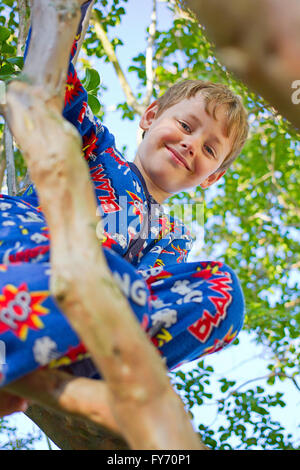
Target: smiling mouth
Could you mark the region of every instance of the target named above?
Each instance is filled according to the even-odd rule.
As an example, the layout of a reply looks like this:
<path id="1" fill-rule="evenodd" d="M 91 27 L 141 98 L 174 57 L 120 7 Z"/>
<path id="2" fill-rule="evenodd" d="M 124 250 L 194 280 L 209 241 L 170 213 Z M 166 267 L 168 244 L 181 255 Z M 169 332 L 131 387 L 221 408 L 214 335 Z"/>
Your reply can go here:
<path id="1" fill-rule="evenodd" d="M 173 161 L 174 161 L 179 165 L 185 167 L 188 171 L 192 171 L 191 170 L 185 160 L 178 152 L 173 149 L 172 149 L 166 145 L 167 150 L 168 150 Z"/>

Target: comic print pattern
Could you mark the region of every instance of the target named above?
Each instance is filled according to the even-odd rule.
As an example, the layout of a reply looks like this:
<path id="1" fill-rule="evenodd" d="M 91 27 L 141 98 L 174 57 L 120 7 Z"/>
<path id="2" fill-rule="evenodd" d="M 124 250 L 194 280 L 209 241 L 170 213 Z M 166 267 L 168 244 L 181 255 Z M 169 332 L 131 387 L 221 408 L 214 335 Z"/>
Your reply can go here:
<path id="1" fill-rule="evenodd" d="M 29 372 L 45 366 L 56 367 L 74 362 L 88 356 L 87 351 L 65 317 L 61 312 L 49 292 L 49 279 L 51 271 L 50 263 L 14 263 L 7 265 L 0 265 L 0 339 L 5 343 L 6 357 L 5 364 L 0 365 L 0 384 L 4 385 Z M 104 248 L 104 254 L 109 267 L 120 289 L 127 298 L 132 309 L 140 323 L 145 330 L 149 323 L 147 319 L 151 308 L 149 302 L 149 291 L 141 275 L 127 262 L 117 255 L 111 250 Z"/>
<path id="2" fill-rule="evenodd" d="M 234 339 L 242 327 L 244 307 L 243 297 L 238 279 L 230 267 L 218 262 L 186 262 L 192 241 L 191 234 L 181 221 L 166 214 L 161 206 L 149 195 L 144 181 L 138 170 L 116 149 L 114 136 L 92 113 L 87 103 L 87 95 L 70 60 L 66 89 L 64 115 L 78 130 L 82 138 L 83 157 L 88 165 L 102 222 L 97 230 L 108 265 L 121 290 L 128 300 L 141 326 L 165 359 L 169 369 L 207 354 L 220 350 Z M 0 384 L 4 385 L 40 367 L 74 366 L 90 356 L 49 294 L 50 258 L 50 234 L 34 187 L 32 184 L 21 197 L 0 195 L 0 340 L 6 349 L 6 363 L 0 365 Z M 77 49 L 77 42 L 80 36 L 80 28 L 72 49 L 71 60 Z M 89 3 L 82 6 L 82 19 Z M 29 32 L 26 51 L 30 40 Z"/>
<path id="3" fill-rule="evenodd" d="M 162 355 L 166 357 L 168 367 L 173 368 L 184 362 L 191 361 L 201 356 L 218 351 L 231 342 L 236 336 L 242 327 L 244 306 L 242 293 L 237 277 L 230 267 L 220 262 L 192 262 L 182 265 L 172 265 L 166 268 L 159 266 L 146 270 L 139 270 L 150 289 L 150 300 L 152 308 L 151 319 L 152 328 L 159 331 L 152 338 L 153 343 L 158 347 Z"/>

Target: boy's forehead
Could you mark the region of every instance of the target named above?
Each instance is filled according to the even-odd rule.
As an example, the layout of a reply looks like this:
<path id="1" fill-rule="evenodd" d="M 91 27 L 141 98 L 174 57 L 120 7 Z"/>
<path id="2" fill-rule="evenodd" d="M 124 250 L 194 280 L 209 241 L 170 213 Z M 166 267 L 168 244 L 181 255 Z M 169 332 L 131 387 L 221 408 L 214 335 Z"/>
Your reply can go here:
<path id="1" fill-rule="evenodd" d="M 188 97 L 183 98 L 170 108 L 176 108 L 184 110 L 196 119 L 204 115 L 215 118 L 218 117 L 214 114 L 214 110 L 216 107 L 216 111 L 220 111 L 222 107 L 226 110 L 227 106 L 220 103 L 219 104 L 214 100 L 208 100 L 204 94 L 199 91 L 194 96 Z"/>
<path id="2" fill-rule="evenodd" d="M 212 99 L 208 100 L 204 93 L 203 95 L 200 90 L 197 94 L 189 98 L 185 98 L 179 102 L 180 108 L 186 112 L 187 116 L 198 122 L 202 124 L 201 120 L 205 117 L 210 119 L 211 126 L 220 126 L 225 137 L 228 137 L 228 106 L 223 103 L 218 103 Z"/>
<path id="3" fill-rule="evenodd" d="M 190 97 L 185 97 L 178 101 L 174 106 L 178 106 L 184 108 L 188 111 L 199 112 L 205 112 L 206 104 L 206 99 L 203 93 L 199 92 L 194 95 Z"/>

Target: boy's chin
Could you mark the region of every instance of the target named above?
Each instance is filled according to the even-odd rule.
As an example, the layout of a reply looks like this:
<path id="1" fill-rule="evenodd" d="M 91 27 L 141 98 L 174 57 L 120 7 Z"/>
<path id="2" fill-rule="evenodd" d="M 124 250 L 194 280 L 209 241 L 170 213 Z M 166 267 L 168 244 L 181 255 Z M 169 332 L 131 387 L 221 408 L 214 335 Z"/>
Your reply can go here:
<path id="1" fill-rule="evenodd" d="M 168 197 L 170 197 L 183 190 L 180 186 L 181 185 L 176 184 L 174 180 L 172 182 L 172 178 L 171 175 L 166 175 L 165 177 L 161 177 L 158 179 L 156 181 L 157 186 L 165 192 Z"/>

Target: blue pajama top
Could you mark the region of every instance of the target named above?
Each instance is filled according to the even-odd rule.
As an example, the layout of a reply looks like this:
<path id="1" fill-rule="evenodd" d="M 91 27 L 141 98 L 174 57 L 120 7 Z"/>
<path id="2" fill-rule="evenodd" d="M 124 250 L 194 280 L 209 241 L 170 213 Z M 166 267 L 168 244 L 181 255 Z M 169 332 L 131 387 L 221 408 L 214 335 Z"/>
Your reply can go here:
<path id="1" fill-rule="evenodd" d="M 186 262 L 192 241 L 190 232 L 181 221 L 168 215 L 149 193 L 142 175 L 134 164 L 127 161 L 117 149 L 114 136 L 92 113 L 87 103 L 87 94 L 78 78 L 71 61 L 76 51 L 82 23 L 89 1 L 82 8 L 82 16 L 77 36 L 72 48 L 66 86 L 64 117 L 75 126 L 82 137 L 82 150 L 89 169 L 102 222 L 96 230 L 102 244 L 108 265 L 132 307 L 133 312 L 153 343 L 165 358 L 168 369 L 221 349 L 235 338 L 243 324 L 244 306 L 243 297 L 238 279 L 230 267 L 218 261 Z M 50 259 L 50 238 L 47 225 L 34 186 L 30 185 L 22 197 L 0 195 L 0 384 L 5 384 L 40 367 L 53 367 L 77 363 L 88 353 L 49 293 Z M 76 372 L 87 375 L 86 368 Z"/>

